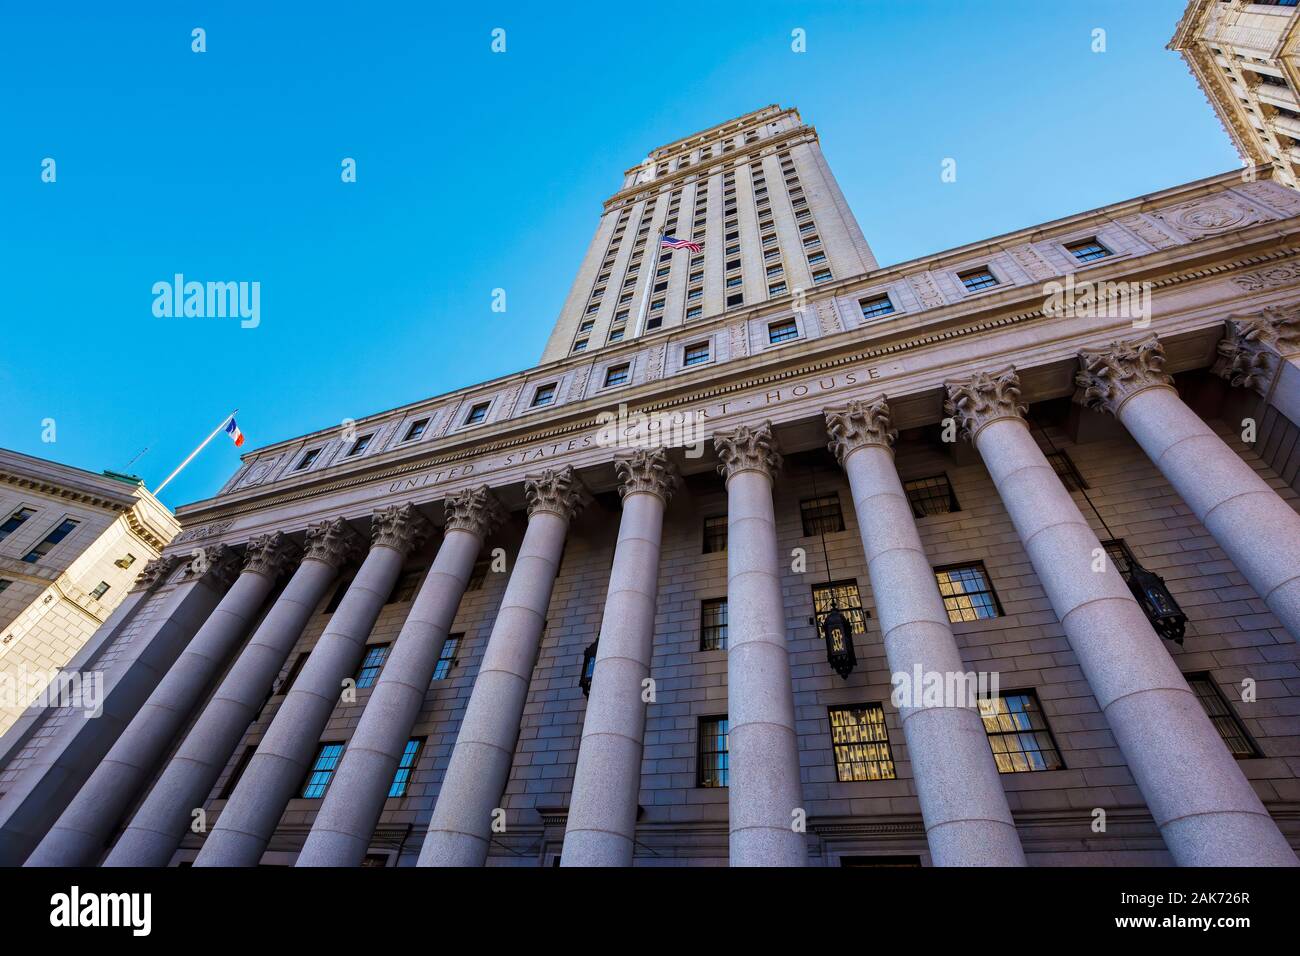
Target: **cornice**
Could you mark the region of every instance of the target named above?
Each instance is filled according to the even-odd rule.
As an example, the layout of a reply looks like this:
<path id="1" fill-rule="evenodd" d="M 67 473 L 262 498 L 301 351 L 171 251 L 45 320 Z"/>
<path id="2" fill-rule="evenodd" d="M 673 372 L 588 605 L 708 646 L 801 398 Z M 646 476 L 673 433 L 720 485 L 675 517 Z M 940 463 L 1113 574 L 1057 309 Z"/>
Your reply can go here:
<path id="1" fill-rule="evenodd" d="M 86 490 L 73 488 L 69 486 L 7 470 L 0 470 L 0 481 L 13 486 L 116 513 L 127 512 L 134 503 L 134 497 L 123 500 L 114 498 Z"/>

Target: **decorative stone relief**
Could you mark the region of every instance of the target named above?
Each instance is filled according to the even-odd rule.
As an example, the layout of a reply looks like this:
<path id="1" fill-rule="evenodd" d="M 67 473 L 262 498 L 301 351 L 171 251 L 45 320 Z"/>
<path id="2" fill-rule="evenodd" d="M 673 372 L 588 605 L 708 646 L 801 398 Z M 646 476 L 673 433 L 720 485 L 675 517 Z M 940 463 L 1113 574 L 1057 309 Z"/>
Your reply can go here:
<path id="1" fill-rule="evenodd" d="M 544 511 L 570 521 L 578 515 L 591 499 L 591 495 L 579 479 L 571 464 L 557 470 L 549 467 L 539 475 L 524 478 L 524 497 L 528 499 L 528 517 Z"/>
<path id="2" fill-rule="evenodd" d="M 638 449 L 616 456 L 614 466 L 619 479 L 619 492 L 622 499 L 634 493 L 643 492 L 657 495 L 666 503 L 670 500 L 679 480 L 678 474 L 664 448 L 651 449 Z"/>
<path id="3" fill-rule="evenodd" d="M 467 488 L 448 496 L 444 502 L 444 531 L 463 530 L 483 540 L 505 520 L 506 512 L 497 498 L 485 484 L 474 488 Z"/>
<path id="4" fill-rule="evenodd" d="M 188 566 L 185 571 L 185 580 L 205 581 L 221 591 L 228 588 L 238 575 L 241 563 L 239 555 L 231 548 L 224 544 L 217 544 L 203 547 L 193 552 Z"/>
<path id="5" fill-rule="evenodd" d="M 1277 309 L 1267 309 L 1257 314 L 1234 317 L 1227 320 L 1225 336 L 1217 345 L 1218 358 L 1212 371 L 1235 386 L 1253 389 L 1262 395 L 1266 394 L 1279 364 L 1278 354 L 1288 354 L 1300 347 L 1300 311 L 1285 311 Z"/>
<path id="6" fill-rule="evenodd" d="M 1231 197 L 1222 194 L 1211 199 L 1199 200 L 1150 214 L 1190 239 L 1205 238 L 1269 219 L 1254 207 L 1243 203 L 1234 202 Z"/>
<path id="7" fill-rule="evenodd" d="M 1179 245 L 1179 241 L 1170 236 L 1147 218 L 1141 215 L 1137 215 L 1123 220 L 1118 220 L 1119 224 L 1129 230 L 1156 249 L 1164 249 Z"/>
<path id="8" fill-rule="evenodd" d="M 908 281 L 917 297 L 923 308 L 938 308 L 947 304 L 932 275 L 926 271 L 909 276 Z"/>
<path id="9" fill-rule="evenodd" d="M 218 535 L 230 528 L 234 523 L 233 518 L 222 521 L 214 522 L 208 525 L 184 531 L 174 539 L 173 544 L 182 543 Z"/>
<path id="10" fill-rule="evenodd" d="M 729 432 L 720 432 L 713 436 L 714 446 L 720 460 L 718 471 L 727 479 L 742 471 L 749 470 L 759 471 L 774 481 L 783 461 L 769 421 L 755 427 L 743 425 Z"/>
<path id="11" fill-rule="evenodd" d="M 310 524 L 307 530 L 303 559 L 313 559 L 328 564 L 337 569 L 347 564 L 359 560 L 364 551 L 364 540 L 343 517 Z"/>
<path id="12" fill-rule="evenodd" d="M 820 328 L 823 335 L 833 334 L 843 330 L 836 312 L 833 299 L 822 299 L 815 304 Z"/>
<path id="13" fill-rule="evenodd" d="M 1050 266 L 1042 256 L 1028 244 L 1011 247 L 1007 250 L 1015 262 L 1035 281 L 1044 281 L 1055 277 L 1059 271 Z"/>
<path id="14" fill-rule="evenodd" d="M 897 437 L 897 430 L 892 428 L 890 413 L 885 397 L 881 396 L 873 401 L 852 400 L 842 408 L 828 408 L 824 412 L 828 433 L 831 439 L 828 447 L 835 455 L 842 466 L 851 452 L 865 446 L 876 445 L 891 449 Z"/>
<path id="15" fill-rule="evenodd" d="M 955 419 L 963 437 L 973 440 L 982 428 L 993 421 L 1006 418 L 1022 418 L 1028 407 L 1020 401 L 1020 383 L 1014 367 L 1009 366 L 996 372 L 978 372 L 968 378 L 945 383 L 947 392 L 944 408 L 945 414 Z"/>
<path id="16" fill-rule="evenodd" d="M 1086 349 L 1081 351 L 1079 357 L 1081 368 L 1076 374 L 1075 381 L 1078 387 L 1074 400 L 1090 408 L 1117 414 L 1121 406 L 1135 394 L 1153 387 L 1172 387 L 1172 378 L 1164 372 L 1165 357 L 1162 346 L 1154 335 L 1138 339 L 1116 341 L 1101 349 Z"/>
<path id="17" fill-rule="evenodd" d="M 661 344 L 650 348 L 648 356 L 646 370 L 646 381 L 655 381 L 663 377 L 666 354 L 666 345 Z"/>
<path id="18" fill-rule="evenodd" d="M 146 564 L 137 577 L 131 590 L 135 591 L 151 589 L 169 576 L 176 567 L 181 559 L 179 555 L 167 555 L 151 560 Z"/>
<path id="19" fill-rule="evenodd" d="M 249 541 L 244 555 L 243 571 L 258 573 L 274 581 L 294 567 L 301 556 L 301 550 L 288 539 L 284 533 L 279 531 L 255 537 Z"/>
<path id="20" fill-rule="evenodd" d="M 1300 278 L 1300 260 L 1293 260 L 1248 273 L 1233 277 L 1232 282 L 1245 291 L 1257 291 L 1289 284 Z"/>
<path id="21" fill-rule="evenodd" d="M 1255 201 L 1278 211 L 1288 217 L 1300 215 L 1300 196 L 1288 188 L 1266 180 L 1251 182 L 1236 187 L 1236 191 L 1246 194 Z"/>
<path id="22" fill-rule="evenodd" d="M 730 327 L 729 331 L 731 358 L 735 359 L 749 355 L 749 346 L 748 327 L 744 322 Z"/>
<path id="23" fill-rule="evenodd" d="M 571 381 L 566 394 L 566 401 L 570 402 L 580 400 L 584 397 L 585 392 L 593 366 L 587 365 L 576 370 Z"/>
<path id="24" fill-rule="evenodd" d="M 416 551 L 429 537 L 433 530 L 432 524 L 409 502 L 402 505 L 392 505 L 381 508 L 374 512 L 371 519 L 371 547 L 383 546 L 391 548 L 405 555 Z"/>

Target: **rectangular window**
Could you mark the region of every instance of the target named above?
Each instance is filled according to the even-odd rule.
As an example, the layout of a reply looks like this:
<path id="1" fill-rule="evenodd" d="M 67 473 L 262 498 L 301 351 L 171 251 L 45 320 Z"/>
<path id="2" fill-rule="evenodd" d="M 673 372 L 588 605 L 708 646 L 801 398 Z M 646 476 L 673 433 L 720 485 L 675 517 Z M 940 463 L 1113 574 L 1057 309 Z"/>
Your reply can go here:
<path id="1" fill-rule="evenodd" d="M 683 365 L 687 367 L 705 363 L 709 361 L 710 353 L 710 344 L 707 342 L 686 346 L 683 355 Z"/>
<path id="2" fill-rule="evenodd" d="M 844 531 L 845 527 L 838 495 L 833 494 L 814 498 L 805 499 L 800 502 L 800 509 L 804 536 L 813 536 L 825 533 L 834 533 Z"/>
<path id="3" fill-rule="evenodd" d="M 815 615 L 814 619 L 819 635 L 824 621 L 834 607 L 839 609 L 850 622 L 855 636 L 862 637 L 866 632 L 865 616 L 856 580 L 844 580 L 811 587 Z"/>
<path id="4" fill-rule="evenodd" d="M 0 526 L 0 540 L 3 540 L 16 530 L 30 518 L 36 514 L 35 509 L 23 508 L 18 508 Z"/>
<path id="5" fill-rule="evenodd" d="M 584 338 L 579 340 L 574 344 L 573 349 L 574 353 L 585 351 L 588 345 L 588 339 Z"/>
<path id="6" fill-rule="evenodd" d="M 998 281 L 986 267 L 962 273 L 958 273 L 958 277 L 967 290 L 971 292 L 978 291 L 998 285 Z"/>
<path id="7" fill-rule="evenodd" d="M 1047 460 L 1068 491 L 1077 491 L 1089 487 L 1065 451 L 1056 451 L 1046 454 Z"/>
<path id="8" fill-rule="evenodd" d="M 832 272 L 828 269 L 815 271 L 812 275 L 814 283 L 820 283 L 830 281 L 833 277 Z"/>
<path id="9" fill-rule="evenodd" d="M 411 423 L 402 441 L 412 441 L 421 438 L 427 429 L 430 419 L 428 418 L 422 418 Z"/>
<path id="10" fill-rule="evenodd" d="M 1061 769 L 1064 765 L 1034 690 L 1003 693 L 997 699 L 980 700 L 980 712 L 994 757 L 1000 773 L 1028 772 Z"/>
<path id="11" fill-rule="evenodd" d="M 1187 682 L 1231 753 L 1238 759 L 1256 758 L 1262 755 L 1219 687 L 1208 672 L 1184 675 Z"/>
<path id="12" fill-rule="evenodd" d="M 450 671 L 456 662 L 456 655 L 464 634 L 451 634 L 445 640 L 439 654 L 433 674 L 433 680 L 445 680 L 449 675 Z"/>
<path id="13" fill-rule="evenodd" d="M 827 260 L 825 253 L 819 251 L 809 256 L 808 261 L 809 265 L 816 265 Z"/>
<path id="14" fill-rule="evenodd" d="M 107 582 L 101 581 L 90 593 L 91 597 L 97 600 L 102 599 L 105 594 L 110 588 L 110 586 Z"/>
<path id="15" fill-rule="evenodd" d="M 0 592 L 3 592 L 9 588 L 13 583 L 13 581 L 8 579 L 0 579 Z"/>
<path id="16" fill-rule="evenodd" d="M 306 451 L 295 466 L 293 471 L 297 472 L 309 469 L 315 462 L 318 459 L 321 449 L 317 448 Z"/>
<path id="17" fill-rule="evenodd" d="M 782 282 L 778 282 L 769 286 L 769 296 L 776 296 L 783 295 L 787 289 L 786 283 Z"/>
<path id="18" fill-rule="evenodd" d="M 935 569 L 936 579 L 951 623 L 966 622 L 999 617 L 1003 613 L 984 566 L 981 562 Z"/>
<path id="19" fill-rule="evenodd" d="M 368 447 L 374 437 L 373 433 L 358 437 L 344 457 L 353 457 L 362 454 Z"/>
<path id="20" fill-rule="evenodd" d="M 388 798 L 400 798 L 406 795 L 410 777 L 415 767 L 424 743 L 425 738 L 410 738 L 406 743 L 388 793 Z"/>
<path id="21" fill-rule="evenodd" d="M 594 327 L 594 321 L 584 321 L 580 327 L 579 333 L 589 333 Z"/>
<path id="22" fill-rule="evenodd" d="M 230 776 L 220 792 L 219 799 L 229 799 L 242 777 L 257 749 L 257 745 L 248 745 L 243 751 Z"/>
<path id="23" fill-rule="evenodd" d="M 727 650 L 728 611 L 726 598 L 703 600 L 701 607 L 701 642 L 700 647 L 701 651 Z"/>
<path id="24" fill-rule="evenodd" d="M 895 310 L 890 298 L 887 294 L 860 301 L 860 305 L 863 317 L 867 319 L 893 314 Z"/>
<path id="25" fill-rule="evenodd" d="M 687 310 L 686 317 L 688 319 L 699 318 L 702 314 L 702 307 L 695 306 Z"/>
<path id="26" fill-rule="evenodd" d="M 531 403 L 531 407 L 540 407 L 548 405 L 554 401 L 556 393 L 556 383 L 548 383 L 537 387 Z"/>
<path id="27" fill-rule="evenodd" d="M 904 481 L 904 490 L 912 506 L 915 517 L 920 518 L 932 515 L 946 514 L 961 511 L 946 474 Z"/>
<path id="28" fill-rule="evenodd" d="M 706 517 L 703 524 L 703 554 L 716 553 L 726 551 L 728 542 L 728 527 L 726 515 Z"/>
<path id="29" fill-rule="evenodd" d="M 485 402 L 475 404 L 471 407 L 465 420 L 465 425 L 471 425 L 481 423 L 485 420 L 489 407 L 490 403 Z"/>
<path id="30" fill-rule="evenodd" d="M 769 342 L 773 344 L 799 338 L 799 331 L 795 319 L 788 319 L 770 324 L 768 329 L 769 335 Z"/>
<path id="31" fill-rule="evenodd" d="M 390 644 L 377 644 L 367 646 L 364 657 L 356 676 L 356 687 L 359 689 L 371 687 L 377 680 L 388 655 Z"/>
<path id="32" fill-rule="evenodd" d="M 883 708 L 878 702 L 828 708 L 837 778 L 841 782 L 853 782 L 895 779 L 895 769 L 887 733 Z"/>
<path id="33" fill-rule="evenodd" d="M 630 376 L 630 365 L 626 363 L 614 366 L 612 366 L 606 370 L 604 382 L 605 387 L 620 386 L 628 383 Z"/>
<path id="34" fill-rule="evenodd" d="M 744 301 L 743 293 L 736 293 L 727 296 L 725 301 L 726 307 L 730 308 L 743 305 Z"/>
<path id="35" fill-rule="evenodd" d="M 51 551 L 56 545 L 67 537 L 79 524 L 77 520 L 68 518 L 64 520 L 21 559 L 25 562 L 34 564 Z"/>
<path id="36" fill-rule="evenodd" d="M 662 324 L 662 316 L 659 315 L 649 317 L 646 323 L 646 327 L 647 331 L 659 328 Z"/>
<path id="37" fill-rule="evenodd" d="M 729 778 L 728 737 L 728 719 L 726 715 L 701 718 L 699 722 L 698 737 L 697 786 L 704 788 L 727 787 Z"/>
<path id="38" fill-rule="evenodd" d="M 300 793 L 301 797 L 307 799 L 318 799 L 323 798 L 343 753 L 345 745 L 341 742 L 326 742 L 321 744 L 319 750 Z"/>
<path id="39" fill-rule="evenodd" d="M 1111 255 L 1110 251 L 1094 238 L 1066 245 L 1067 250 L 1080 262 L 1091 262 Z"/>

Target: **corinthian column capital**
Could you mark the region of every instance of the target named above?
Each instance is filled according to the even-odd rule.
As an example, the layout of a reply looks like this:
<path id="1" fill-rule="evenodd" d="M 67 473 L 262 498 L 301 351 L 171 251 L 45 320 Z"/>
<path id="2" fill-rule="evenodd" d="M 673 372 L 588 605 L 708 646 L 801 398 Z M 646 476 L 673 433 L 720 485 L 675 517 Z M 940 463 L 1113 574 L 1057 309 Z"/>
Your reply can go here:
<path id="1" fill-rule="evenodd" d="M 364 540 L 342 517 L 310 524 L 306 533 L 306 543 L 303 559 L 314 559 L 337 569 L 358 559 L 363 552 Z"/>
<path id="2" fill-rule="evenodd" d="M 840 408 L 829 408 L 824 410 L 827 431 L 831 439 L 828 446 L 842 466 L 853 451 L 866 446 L 880 446 L 891 450 L 898 431 L 892 428 L 890 413 L 885 396 L 870 402 L 855 400 Z"/>
<path id="3" fill-rule="evenodd" d="M 255 537 L 248 542 L 243 559 L 243 571 L 258 573 L 273 581 L 277 580 L 294 566 L 301 556 L 301 550 L 290 541 L 284 533 L 279 531 Z"/>
<path id="4" fill-rule="evenodd" d="M 148 562 L 136 578 L 131 590 L 138 591 L 151 589 L 168 576 L 177 566 L 181 559 L 179 555 L 172 554 L 159 557 Z"/>
<path id="5" fill-rule="evenodd" d="M 963 437 L 973 440 L 986 425 L 1000 419 L 1022 419 L 1028 407 L 1020 401 L 1020 381 L 1013 365 L 993 372 L 980 371 L 969 377 L 945 383 L 947 395 L 944 405 L 945 414 L 955 419 Z"/>
<path id="6" fill-rule="evenodd" d="M 1157 387 L 1172 387 L 1172 377 L 1164 372 L 1165 355 L 1158 339 L 1153 334 L 1139 339 L 1114 341 L 1102 349 L 1084 349 L 1079 352 L 1080 369 L 1075 376 L 1076 390 L 1075 401 L 1095 410 L 1106 411 L 1116 415 L 1127 400 L 1142 391 Z"/>
<path id="7" fill-rule="evenodd" d="M 1212 371 L 1235 386 L 1253 389 L 1261 395 L 1266 394 L 1280 363 L 1279 357 L 1300 350 L 1300 310 L 1266 309 L 1258 313 L 1232 316 L 1226 321 L 1225 336 L 1217 345 L 1218 358 Z"/>
<path id="8" fill-rule="evenodd" d="M 371 519 L 371 545 L 388 547 L 404 555 L 414 552 L 428 539 L 434 527 L 415 507 L 411 502 L 401 505 L 393 505 L 381 508 L 374 512 Z"/>
<path id="9" fill-rule="evenodd" d="M 448 496 L 444 501 L 444 531 L 462 530 L 484 539 L 503 522 L 506 516 L 505 509 L 485 483 L 476 488 L 467 488 Z"/>
<path id="10" fill-rule="evenodd" d="M 769 421 L 755 427 L 741 425 L 730 432 L 720 432 L 713 436 L 714 447 L 721 461 L 717 470 L 728 480 L 737 473 L 748 470 L 759 471 L 773 481 L 782 466 L 783 461 Z"/>
<path id="11" fill-rule="evenodd" d="M 670 500 L 679 480 L 677 470 L 668 457 L 665 448 L 639 449 L 616 456 L 614 466 L 619 479 L 619 492 L 623 499 L 634 493 L 648 493 L 656 495 L 666 503 Z"/>
<path id="12" fill-rule="evenodd" d="M 590 499 L 590 494 L 576 475 L 572 466 L 566 466 L 561 470 L 546 469 L 539 475 L 526 478 L 524 486 L 530 518 L 540 512 L 548 512 L 569 521 L 578 515 Z"/>
<path id="13" fill-rule="evenodd" d="M 239 572 L 240 564 L 240 557 L 233 549 L 224 544 L 216 544 L 197 549 L 193 552 L 186 574 L 188 580 L 204 580 L 221 590 L 233 583 Z"/>

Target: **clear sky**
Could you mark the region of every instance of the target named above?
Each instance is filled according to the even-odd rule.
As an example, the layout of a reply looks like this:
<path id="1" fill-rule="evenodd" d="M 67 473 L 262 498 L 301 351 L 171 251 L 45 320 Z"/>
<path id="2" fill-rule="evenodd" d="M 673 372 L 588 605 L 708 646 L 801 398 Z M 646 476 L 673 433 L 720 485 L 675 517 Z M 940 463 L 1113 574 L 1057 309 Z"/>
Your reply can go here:
<path id="1" fill-rule="evenodd" d="M 153 487 L 236 405 L 249 449 L 531 366 L 537 360 L 607 197 L 650 148 L 770 103 L 796 107 L 819 130 L 824 151 L 881 264 L 894 263 L 1238 167 L 1236 154 L 1179 56 L 1165 50 L 1185 0 L 1038 0 L 566 4 L 147 2 L 79 3 L 8 5 L 0 25 L 0 271 L 5 347 L 0 372 L 0 445 L 93 470 L 131 468 Z M 179 273 L 196 280 L 260 282 L 260 325 L 243 329 L 237 319 L 156 318 L 152 286 Z M 221 435 L 161 496 L 172 507 L 214 494 L 239 464 L 235 448 Z M 941 162 L 957 159 L 957 182 L 941 182 Z M 193 27 L 206 30 L 206 53 L 191 52 Z M 491 30 L 506 30 L 506 53 L 491 52 Z M 507 312 L 492 312 L 492 289 L 506 289 Z M 356 160 L 357 182 L 341 182 L 341 162 Z M 806 53 L 791 51 L 793 29 L 806 30 Z M 41 182 L 45 158 L 55 159 L 56 182 Z M 1093 29 L 1105 29 L 1106 52 L 1093 53 Z"/>

